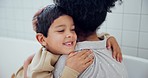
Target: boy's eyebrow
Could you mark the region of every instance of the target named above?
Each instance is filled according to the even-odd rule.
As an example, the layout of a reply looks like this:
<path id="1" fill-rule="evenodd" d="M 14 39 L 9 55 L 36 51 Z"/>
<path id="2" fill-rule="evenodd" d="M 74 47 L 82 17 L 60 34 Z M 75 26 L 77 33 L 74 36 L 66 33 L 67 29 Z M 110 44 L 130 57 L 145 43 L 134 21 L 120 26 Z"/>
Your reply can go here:
<path id="1" fill-rule="evenodd" d="M 63 25 L 56 25 L 55 28 L 63 27 L 67 25 L 61 24 Z M 71 25 L 74 26 L 74 24 Z"/>
<path id="2" fill-rule="evenodd" d="M 64 24 L 62 25 L 57 25 L 55 26 L 56 28 L 66 26 Z"/>

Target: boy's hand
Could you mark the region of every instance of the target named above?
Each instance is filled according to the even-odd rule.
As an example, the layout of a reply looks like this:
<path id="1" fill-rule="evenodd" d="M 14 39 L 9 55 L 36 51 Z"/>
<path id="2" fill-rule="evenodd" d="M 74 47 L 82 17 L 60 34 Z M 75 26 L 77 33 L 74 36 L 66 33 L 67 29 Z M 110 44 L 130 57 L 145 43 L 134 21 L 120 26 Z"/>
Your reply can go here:
<path id="1" fill-rule="evenodd" d="M 67 66 L 76 71 L 80 73 L 82 73 L 87 67 L 88 69 L 88 65 L 89 67 L 93 62 L 94 57 L 93 53 L 89 50 L 83 50 L 80 52 L 73 52 L 68 55 L 66 62 L 66 66 Z"/>
<path id="2" fill-rule="evenodd" d="M 107 46 L 107 49 L 112 49 L 113 53 L 112 55 L 114 59 L 115 58 L 118 62 L 122 62 L 122 55 L 121 50 L 116 40 L 113 36 L 112 36 L 108 38 L 107 41 L 106 46 L 107 44 L 106 48 Z"/>

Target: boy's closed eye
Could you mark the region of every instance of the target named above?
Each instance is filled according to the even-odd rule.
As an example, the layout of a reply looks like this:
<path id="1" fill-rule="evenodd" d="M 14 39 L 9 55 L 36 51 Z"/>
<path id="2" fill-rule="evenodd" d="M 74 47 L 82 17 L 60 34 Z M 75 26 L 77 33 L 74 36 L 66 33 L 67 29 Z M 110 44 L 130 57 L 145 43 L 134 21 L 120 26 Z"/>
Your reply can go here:
<path id="1" fill-rule="evenodd" d="M 57 32 L 61 33 L 65 31 L 65 28 L 63 27 L 59 27 L 56 29 L 56 33 Z"/>
<path id="2" fill-rule="evenodd" d="M 66 30 L 59 30 L 56 32 L 64 32 Z M 75 31 L 75 29 L 71 29 L 71 31 Z"/>
<path id="3" fill-rule="evenodd" d="M 59 30 L 56 32 L 64 32 L 66 30 Z"/>

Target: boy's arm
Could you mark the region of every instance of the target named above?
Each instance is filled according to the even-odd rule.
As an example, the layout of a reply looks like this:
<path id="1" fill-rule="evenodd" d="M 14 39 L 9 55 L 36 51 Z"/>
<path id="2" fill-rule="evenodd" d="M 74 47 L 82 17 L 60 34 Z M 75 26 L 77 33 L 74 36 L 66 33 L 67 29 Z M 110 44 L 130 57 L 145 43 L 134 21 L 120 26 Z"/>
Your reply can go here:
<path id="1" fill-rule="evenodd" d="M 28 67 L 27 72 L 27 77 L 30 78 L 53 78 L 53 76 L 52 72 L 54 69 L 54 65 L 58 59 L 59 57 L 59 55 L 55 55 L 45 50 L 42 51 L 42 49 L 37 53 L 36 53 L 31 63 Z"/>
<path id="2" fill-rule="evenodd" d="M 33 55 L 32 57 L 28 57 L 28 58 L 25 62 L 23 66 L 17 71 L 17 73 L 12 75 L 12 78 L 53 78 L 53 76 L 52 72 L 54 68 L 53 66 L 57 60 L 59 56 L 58 55 L 54 55 L 49 52 L 43 50 L 43 52 L 41 47 L 40 51 L 35 54 L 35 56 Z"/>
<path id="3" fill-rule="evenodd" d="M 80 73 L 72 69 L 67 66 L 65 66 L 60 78 L 77 78 Z"/>
<path id="4" fill-rule="evenodd" d="M 94 55 L 92 51 L 90 50 L 82 50 L 78 52 L 71 52 L 68 56 L 66 60 L 65 66 L 63 72 L 61 72 L 62 74 L 61 73 L 60 78 L 77 78 L 79 75 L 81 73 L 86 69 L 93 63 Z M 59 63 L 60 65 L 60 62 Z"/>
<path id="5" fill-rule="evenodd" d="M 54 64 L 55 64 L 59 56 L 58 55 L 50 54 L 52 53 L 45 51 L 46 52 L 41 52 L 41 51 L 35 54 L 34 59 L 33 56 L 29 57 L 25 62 L 27 62 L 27 63 L 23 63 L 27 65 L 24 65 L 20 70 L 19 69 L 17 73 L 12 75 L 12 78 L 54 78 L 53 75 Z M 60 78 L 77 78 L 80 73 L 84 71 L 87 67 L 91 65 L 93 61 L 93 55 L 91 51 L 87 50 L 83 50 L 80 52 L 71 52 L 68 56 L 66 63 L 66 67 L 65 65 L 64 69 L 61 74 Z M 25 73 L 27 69 L 28 73 L 27 76 L 24 76 L 24 71 Z M 92 57 L 87 58 L 91 53 Z M 28 67 L 28 62 L 29 63 L 31 62 L 31 63 Z M 80 59 L 80 58 L 84 58 L 85 59 Z M 49 56 L 51 57 L 46 57 Z M 33 58 L 33 60 L 31 59 Z"/>
<path id="6" fill-rule="evenodd" d="M 54 78 L 53 74 L 54 66 L 57 61 L 59 57 L 59 55 L 55 55 L 47 51 L 43 51 L 42 53 L 41 51 L 35 55 L 31 63 L 28 67 L 27 72 L 27 76 L 30 78 Z M 63 73 L 62 73 L 60 78 L 77 78 L 79 74 L 80 73 L 66 66 L 65 67 L 63 71 Z"/>
<path id="7" fill-rule="evenodd" d="M 31 62 L 33 57 L 30 59 L 30 57 L 25 61 L 24 65 L 25 63 L 25 66 L 23 66 L 18 70 L 16 74 L 12 74 L 12 77 L 10 78 L 54 78 L 53 75 L 52 70 L 53 72 L 54 66 L 52 64 L 56 62 L 51 62 L 52 60 L 52 58 L 45 58 L 47 57 L 43 58 L 46 59 L 44 62 L 44 65 L 40 63 L 41 61 L 43 64 L 43 59 L 39 59 L 41 60 L 37 62 L 40 62 L 39 63 L 34 65 L 34 67 L 30 65 L 32 65 L 32 62 L 29 66 L 28 62 L 29 64 Z M 80 73 L 66 66 L 65 67 L 63 71 L 63 73 L 62 73 L 60 78 L 77 78 L 79 74 Z M 46 63 L 47 61 L 48 60 L 49 60 L 48 63 Z"/>

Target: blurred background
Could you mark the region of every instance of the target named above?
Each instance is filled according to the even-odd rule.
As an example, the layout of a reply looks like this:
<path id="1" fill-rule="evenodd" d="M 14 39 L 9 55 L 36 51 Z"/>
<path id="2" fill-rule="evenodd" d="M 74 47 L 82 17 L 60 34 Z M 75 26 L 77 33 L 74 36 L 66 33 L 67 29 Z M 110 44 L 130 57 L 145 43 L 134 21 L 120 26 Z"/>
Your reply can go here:
<path id="1" fill-rule="evenodd" d="M 101 29 L 98 31 L 96 32 L 100 33 L 103 32 L 107 32 L 114 36 L 117 40 L 120 45 L 123 54 L 125 54 L 140 57 L 148 59 L 148 0 L 123 0 L 123 4 L 121 5 L 117 4 L 115 8 L 113 8 L 113 12 L 112 13 L 108 13 L 108 15 L 105 22 L 102 25 Z M 0 37 L 12 38 L 28 40 L 35 40 L 35 34 L 32 28 L 32 24 L 31 23 L 33 15 L 37 10 L 46 5 L 52 3 L 52 0 L 0 0 Z"/>

